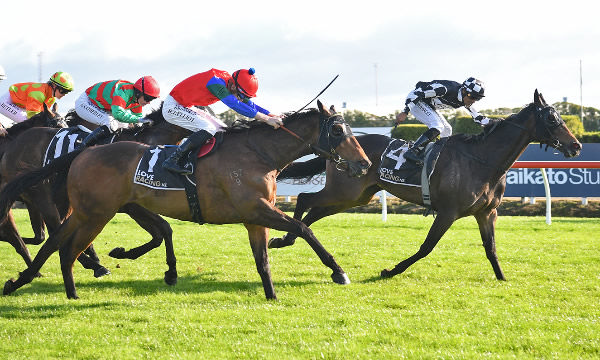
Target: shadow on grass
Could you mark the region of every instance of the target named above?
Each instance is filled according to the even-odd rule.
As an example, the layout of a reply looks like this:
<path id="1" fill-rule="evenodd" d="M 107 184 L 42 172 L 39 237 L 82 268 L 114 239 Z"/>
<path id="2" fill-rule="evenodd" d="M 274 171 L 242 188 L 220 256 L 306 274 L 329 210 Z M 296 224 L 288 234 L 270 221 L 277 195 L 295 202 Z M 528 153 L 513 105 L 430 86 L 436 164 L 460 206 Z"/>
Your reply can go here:
<path id="1" fill-rule="evenodd" d="M 201 274 L 179 277 L 176 285 L 170 286 L 165 283 L 163 279 L 117 281 L 105 277 L 99 280 L 93 280 L 76 282 L 76 286 L 80 299 L 85 300 L 89 299 L 94 295 L 86 290 L 99 291 L 113 291 L 126 294 L 134 297 L 138 296 L 142 297 L 165 293 L 181 294 L 226 293 L 233 293 L 246 292 L 263 294 L 263 287 L 261 281 L 219 281 L 211 279 L 216 273 L 205 273 Z M 38 312 L 46 307 L 48 311 L 64 309 L 90 308 L 112 306 L 118 306 L 120 301 L 78 305 L 76 300 L 67 304 L 40 306 L 20 306 L 0 305 L 0 318 L 22 318 L 22 312 L 28 309 L 37 310 L 32 313 L 37 313 L 36 318 L 53 317 L 56 315 L 47 315 L 47 311 Z M 49 283 L 34 278 L 34 281 L 6 297 L 17 297 L 23 294 L 34 294 L 39 295 L 60 293 L 66 295 L 63 283 Z M 320 281 L 293 281 L 273 282 L 276 290 L 279 286 L 294 287 L 300 287 L 312 284 L 320 284 Z"/>

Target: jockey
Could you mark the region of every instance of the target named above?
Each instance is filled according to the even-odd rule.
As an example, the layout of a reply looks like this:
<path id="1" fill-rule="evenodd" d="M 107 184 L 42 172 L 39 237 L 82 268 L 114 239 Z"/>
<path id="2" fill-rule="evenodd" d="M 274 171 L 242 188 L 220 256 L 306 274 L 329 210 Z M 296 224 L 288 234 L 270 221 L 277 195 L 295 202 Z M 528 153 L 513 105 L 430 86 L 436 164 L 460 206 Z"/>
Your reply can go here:
<path id="1" fill-rule="evenodd" d="M 156 80 L 151 76 L 143 76 L 134 83 L 123 80 L 113 80 L 98 83 L 88 88 L 75 102 L 75 111 L 80 117 L 89 122 L 100 126 L 90 133 L 81 143 L 80 147 L 90 146 L 102 139 L 109 136 L 118 129 L 127 127 L 131 123 L 147 123 L 151 121 L 142 117 L 142 108 L 160 95 L 160 89 Z"/>
<path id="2" fill-rule="evenodd" d="M 166 121 L 194 132 L 177 149 L 171 156 L 164 161 L 163 167 L 172 172 L 187 175 L 192 173 L 178 164 L 179 160 L 183 158 L 194 149 L 202 145 L 226 125 L 214 115 L 208 106 L 220 101 L 241 115 L 259 120 L 268 124 L 276 129 L 283 124 L 279 116 L 275 115 L 253 103 L 250 99 L 256 96 L 258 88 L 258 80 L 254 68 L 237 70 L 231 75 L 225 71 L 213 69 L 194 75 L 184 80 L 174 87 L 163 103 L 162 113 Z"/>
<path id="3" fill-rule="evenodd" d="M 57 72 L 52 75 L 47 83 L 35 83 L 33 82 L 19 83 L 11 85 L 8 92 L 0 98 L 0 113 L 17 123 L 22 122 L 43 111 L 43 103 L 50 109 L 56 100 L 61 98 L 74 89 L 74 83 L 72 78 L 67 72 Z"/>
<path id="4" fill-rule="evenodd" d="M 412 112 L 416 119 L 425 124 L 428 128 L 404 154 L 405 159 L 415 162 L 422 162 L 423 155 L 422 150 L 427 144 L 438 136 L 445 137 L 452 135 L 452 128 L 447 121 L 437 110 L 447 108 L 458 108 L 464 106 L 476 122 L 483 126 L 488 124 L 490 119 L 476 112 L 471 105 L 484 97 L 484 85 L 480 80 L 470 77 L 461 84 L 455 81 L 443 80 L 434 80 L 430 82 L 418 82 L 415 89 L 408 94 L 405 103 L 405 109 L 397 115 L 396 122 L 397 124 L 405 120 L 409 112 Z"/>

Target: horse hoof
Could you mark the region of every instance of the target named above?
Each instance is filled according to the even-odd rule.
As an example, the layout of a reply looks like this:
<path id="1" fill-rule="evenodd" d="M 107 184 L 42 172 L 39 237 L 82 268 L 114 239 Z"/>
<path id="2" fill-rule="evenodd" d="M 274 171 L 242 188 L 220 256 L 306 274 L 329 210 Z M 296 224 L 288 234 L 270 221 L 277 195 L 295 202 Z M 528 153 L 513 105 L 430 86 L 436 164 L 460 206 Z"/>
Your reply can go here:
<path id="1" fill-rule="evenodd" d="M 390 270 L 386 269 L 384 269 L 383 271 L 382 269 L 380 276 L 383 278 L 390 278 L 394 276 Z"/>
<path id="2" fill-rule="evenodd" d="M 293 239 L 289 240 L 288 238 L 284 237 L 280 238 L 271 238 L 268 243 L 268 248 L 280 248 L 290 246 L 294 244 L 295 243 L 295 239 Z"/>
<path id="3" fill-rule="evenodd" d="M 166 271 L 165 274 L 164 280 L 166 284 L 172 286 L 176 284 L 178 276 L 176 271 L 174 271 L 168 270 L 170 271 Z"/>
<path id="4" fill-rule="evenodd" d="M 103 276 L 111 274 L 111 273 L 108 269 L 104 267 L 97 268 L 99 269 L 94 270 L 94 277 L 99 278 Z"/>
<path id="5" fill-rule="evenodd" d="M 5 285 L 3 289 L 3 295 L 8 295 L 13 292 L 14 292 L 14 279 L 9 279 L 11 280 L 6 281 Z"/>
<path id="6" fill-rule="evenodd" d="M 110 251 L 108 255 L 111 257 L 119 259 L 124 259 L 125 257 L 125 249 L 122 247 L 117 247 Z"/>
<path id="7" fill-rule="evenodd" d="M 338 284 L 345 285 L 350 284 L 350 282 L 349 277 L 345 274 L 347 273 L 333 273 L 331 276 L 334 282 Z"/>

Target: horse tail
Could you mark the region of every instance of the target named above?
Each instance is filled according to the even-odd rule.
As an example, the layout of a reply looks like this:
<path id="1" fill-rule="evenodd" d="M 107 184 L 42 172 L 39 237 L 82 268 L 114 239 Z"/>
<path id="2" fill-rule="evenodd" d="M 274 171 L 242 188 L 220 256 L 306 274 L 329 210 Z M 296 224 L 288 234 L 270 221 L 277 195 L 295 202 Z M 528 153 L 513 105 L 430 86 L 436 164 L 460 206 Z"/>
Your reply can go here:
<path id="1" fill-rule="evenodd" d="M 73 160 L 86 148 L 80 148 L 57 158 L 45 166 L 20 175 L 15 178 L 11 181 L 7 183 L 0 193 L 0 219 L 4 219 L 7 215 L 12 205 L 24 191 L 37 184 L 56 173 L 68 169 Z"/>
<path id="2" fill-rule="evenodd" d="M 293 162 L 286 167 L 277 177 L 278 180 L 291 179 L 306 179 L 311 178 L 325 171 L 326 167 L 326 159 L 324 158 L 319 157 L 312 159 L 305 162 Z"/>

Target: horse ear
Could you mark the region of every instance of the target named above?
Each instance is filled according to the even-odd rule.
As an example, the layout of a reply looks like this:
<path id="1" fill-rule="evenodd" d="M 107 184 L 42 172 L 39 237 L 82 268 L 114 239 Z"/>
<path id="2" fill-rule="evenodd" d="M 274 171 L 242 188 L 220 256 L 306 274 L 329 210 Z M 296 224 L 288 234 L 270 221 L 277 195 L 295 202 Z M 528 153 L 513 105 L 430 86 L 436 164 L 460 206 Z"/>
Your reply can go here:
<path id="1" fill-rule="evenodd" d="M 324 112 L 325 110 L 323 105 L 321 101 L 319 100 L 317 100 L 317 102 L 318 108 L 320 112 Z"/>
<path id="2" fill-rule="evenodd" d="M 541 104 L 540 95 L 537 88 L 536 90 L 535 88 L 534 95 L 534 103 L 542 105 Z"/>
<path id="3" fill-rule="evenodd" d="M 55 102 L 52 107 L 52 112 L 56 113 L 57 111 L 57 103 Z"/>
<path id="4" fill-rule="evenodd" d="M 542 93 L 539 93 L 539 96 L 543 106 L 547 106 L 548 105 L 544 98 Z"/>
<path id="5" fill-rule="evenodd" d="M 335 109 L 334 105 L 331 105 L 330 107 L 330 111 L 332 114 L 336 114 L 337 113 Z"/>

